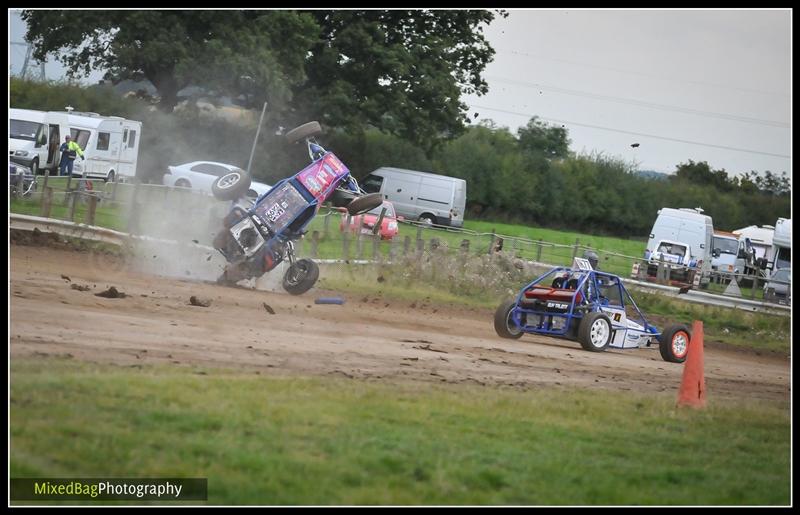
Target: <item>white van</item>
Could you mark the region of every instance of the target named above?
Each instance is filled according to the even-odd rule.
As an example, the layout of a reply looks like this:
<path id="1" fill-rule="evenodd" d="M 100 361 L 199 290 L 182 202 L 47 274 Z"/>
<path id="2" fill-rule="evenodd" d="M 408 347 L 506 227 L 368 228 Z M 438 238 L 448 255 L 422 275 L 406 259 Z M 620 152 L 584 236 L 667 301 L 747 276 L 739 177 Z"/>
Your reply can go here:
<path id="1" fill-rule="evenodd" d="M 731 233 L 720 231 L 715 231 L 713 238 L 712 263 L 712 271 L 722 273 L 721 277 L 731 277 L 724 274 L 742 273 L 742 269 L 737 269 L 737 260 L 740 253 L 740 242 L 738 236 Z"/>
<path id="2" fill-rule="evenodd" d="M 87 177 L 109 181 L 131 179 L 135 177 L 137 167 L 139 144 L 141 140 L 141 122 L 114 116 L 102 116 L 96 113 L 69 112 L 67 116 L 72 140 L 79 144 L 84 152 L 85 160 L 75 159 L 73 176 L 82 176 L 85 170 Z"/>
<path id="3" fill-rule="evenodd" d="M 11 108 L 9 112 L 9 161 L 29 167 L 35 175 L 41 169 L 57 170 L 60 159 L 60 145 L 69 131 L 67 115 L 63 113 Z"/>
<path id="4" fill-rule="evenodd" d="M 646 257 L 656 253 L 659 242 L 666 240 L 684 243 L 691 249 L 691 256 L 697 260 L 697 267 L 700 274 L 700 284 L 705 285 L 709 283 L 711 267 L 713 238 L 714 231 L 711 217 L 702 214 L 703 209 L 671 208 L 663 208 L 658 211 L 657 218 L 650 233 L 645 253 Z"/>
<path id="5" fill-rule="evenodd" d="M 380 192 L 386 200 L 393 202 L 397 214 L 412 220 L 416 220 L 439 225 L 462 227 L 466 201 L 466 181 L 462 179 L 430 173 L 391 167 L 382 167 L 369 174 L 360 184 L 367 193 Z"/>
<path id="6" fill-rule="evenodd" d="M 791 219 L 779 218 L 776 222 L 774 231 L 773 242 L 773 260 L 772 270 L 776 271 L 783 268 L 791 268 Z"/>

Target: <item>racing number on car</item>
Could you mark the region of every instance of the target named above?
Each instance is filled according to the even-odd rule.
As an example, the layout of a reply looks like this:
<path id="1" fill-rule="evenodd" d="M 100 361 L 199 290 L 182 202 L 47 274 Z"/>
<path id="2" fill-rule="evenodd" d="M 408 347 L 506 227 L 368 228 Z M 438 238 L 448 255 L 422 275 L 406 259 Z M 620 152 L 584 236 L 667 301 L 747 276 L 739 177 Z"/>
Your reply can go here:
<path id="1" fill-rule="evenodd" d="M 614 314 L 614 318 L 613 316 L 615 322 L 620 322 L 621 318 L 621 314 L 619 313 Z"/>
<path id="2" fill-rule="evenodd" d="M 269 221 L 274 223 L 279 217 L 285 213 L 286 202 L 283 202 L 284 206 L 282 206 L 276 203 L 265 213 Z"/>

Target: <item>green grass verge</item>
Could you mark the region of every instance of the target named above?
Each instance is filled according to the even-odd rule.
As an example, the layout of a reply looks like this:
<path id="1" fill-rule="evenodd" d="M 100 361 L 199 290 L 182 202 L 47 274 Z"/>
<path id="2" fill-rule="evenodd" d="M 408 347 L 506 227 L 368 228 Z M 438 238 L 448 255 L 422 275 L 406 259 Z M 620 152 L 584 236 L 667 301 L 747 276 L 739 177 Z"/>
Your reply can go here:
<path id="1" fill-rule="evenodd" d="M 705 338 L 743 348 L 773 352 L 789 356 L 791 348 L 791 317 L 750 312 L 738 309 L 712 306 L 686 302 L 661 295 L 636 292 L 634 296 L 637 304 L 647 318 L 653 315 L 667 319 L 672 323 L 685 323 L 691 327 L 691 321 L 702 320 Z M 655 324 L 661 329 L 661 325 Z"/>
<path id="2" fill-rule="evenodd" d="M 94 225 L 121 231 L 127 231 L 127 224 L 123 207 L 117 203 L 101 202 L 96 207 Z M 10 200 L 10 212 L 20 214 L 36 216 L 42 216 L 42 204 L 40 196 L 29 198 L 15 198 Z M 70 207 L 63 202 L 63 195 L 55 195 L 51 207 L 50 218 L 65 220 L 70 220 Z M 88 203 L 79 202 L 75 208 L 73 221 L 77 223 L 87 223 Z"/>
<path id="3" fill-rule="evenodd" d="M 540 240 L 565 245 L 574 245 L 577 239 L 580 245 L 628 256 L 641 257 L 644 252 L 647 240 L 643 237 L 639 240 L 600 236 L 574 232 L 500 223 L 488 221 L 464 221 L 464 228 L 483 233 L 490 233 L 494 231 L 498 234 L 534 240 Z"/>
<path id="4" fill-rule="evenodd" d="M 272 377 L 218 370 L 165 367 L 126 368 L 49 358 L 11 360 L 10 477 L 208 477 L 208 504 L 335 505 L 788 505 L 790 498 L 790 422 L 788 406 L 764 402 L 711 402 L 705 411 L 675 409 L 673 394 L 652 396 L 615 392 L 546 388 L 524 392 L 507 389 L 405 383 L 391 384 L 328 378 Z"/>

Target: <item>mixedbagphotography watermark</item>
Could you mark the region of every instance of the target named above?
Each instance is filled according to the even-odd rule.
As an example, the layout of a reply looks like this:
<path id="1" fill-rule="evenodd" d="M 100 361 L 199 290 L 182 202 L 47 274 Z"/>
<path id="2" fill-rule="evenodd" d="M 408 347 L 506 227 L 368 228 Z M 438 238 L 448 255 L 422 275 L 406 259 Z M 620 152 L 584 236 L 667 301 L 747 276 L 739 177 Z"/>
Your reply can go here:
<path id="1" fill-rule="evenodd" d="M 207 500 L 207 478 L 10 478 L 10 500 L 129 500 L 141 501 L 146 500 L 171 501 Z"/>

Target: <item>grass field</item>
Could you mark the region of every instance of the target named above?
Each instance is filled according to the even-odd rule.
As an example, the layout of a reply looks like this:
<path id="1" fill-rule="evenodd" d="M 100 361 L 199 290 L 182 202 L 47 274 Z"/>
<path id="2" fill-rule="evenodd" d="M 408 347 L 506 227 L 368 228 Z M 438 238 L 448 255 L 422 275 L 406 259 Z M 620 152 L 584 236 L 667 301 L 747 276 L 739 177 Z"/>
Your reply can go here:
<path id="1" fill-rule="evenodd" d="M 331 378 L 271 377 L 209 369 L 146 367 L 135 369 L 75 362 L 57 358 L 13 359 L 10 408 L 11 477 L 208 477 L 208 504 L 323 505 L 430 505 L 787 505 L 790 500 L 790 424 L 788 407 L 754 402 L 714 403 L 702 411 L 675 409 L 673 394 L 649 397 L 614 392 L 549 389 L 522 392 L 511 389 L 433 386 L 409 383 L 387 384 Z"/>

